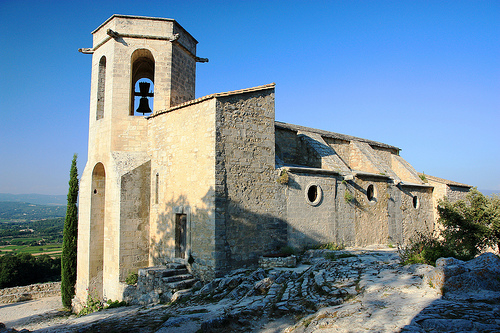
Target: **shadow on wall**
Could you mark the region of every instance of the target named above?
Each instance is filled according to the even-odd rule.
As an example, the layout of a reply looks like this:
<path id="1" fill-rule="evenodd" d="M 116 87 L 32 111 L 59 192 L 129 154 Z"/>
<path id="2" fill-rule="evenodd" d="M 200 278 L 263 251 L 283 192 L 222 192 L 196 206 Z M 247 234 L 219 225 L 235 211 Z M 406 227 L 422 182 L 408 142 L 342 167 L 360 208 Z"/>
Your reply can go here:
<path id="1" fill-rule="evenodd" d="M 151 236 L 150 253 L 154 265 L 162 265 L 172 262 L 181 262 L 190 264 L 195 273 L 203 279 L 211 279 L 243 266 L 254 267 L 258 264 L 258 259 L 263 255 L 280 253 L 288 244 L 288 232 L 293 229 L 281 218 L 268 214 L 257 213 L 249 209 L 241 202 L 236 202 L 229 199 L 218 200 L 219 207 L 215 207 L 215 194 L 211 187 L 200 201 L 202 205 L 193 205 L 183 194 L 160 205 L 164 208 L 156 218 L 155 225 L 151 227 Z M 308 235 L 302 234 L 305 244 L 315 244 L 321 235 L 312 233 Z M 181 219 L 185 217 L 185 225 Z"/>

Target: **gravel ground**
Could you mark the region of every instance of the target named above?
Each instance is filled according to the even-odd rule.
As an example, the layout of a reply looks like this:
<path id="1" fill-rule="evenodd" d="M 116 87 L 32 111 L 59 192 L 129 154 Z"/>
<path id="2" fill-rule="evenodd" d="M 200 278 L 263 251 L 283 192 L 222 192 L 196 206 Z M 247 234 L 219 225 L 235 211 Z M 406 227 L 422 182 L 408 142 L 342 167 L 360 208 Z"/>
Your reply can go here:
<path id="1" fill-rule="evenodd" d="M 34 322 L 43 321 L 51 317 L 60 316 L 63 308 L 60 295 L 36 300 L 16 303 L 2 304 L 0 306 L 0 322 L 4 323 L 7 328 L 15 328 L 20 329 L 27 325 Z"/>

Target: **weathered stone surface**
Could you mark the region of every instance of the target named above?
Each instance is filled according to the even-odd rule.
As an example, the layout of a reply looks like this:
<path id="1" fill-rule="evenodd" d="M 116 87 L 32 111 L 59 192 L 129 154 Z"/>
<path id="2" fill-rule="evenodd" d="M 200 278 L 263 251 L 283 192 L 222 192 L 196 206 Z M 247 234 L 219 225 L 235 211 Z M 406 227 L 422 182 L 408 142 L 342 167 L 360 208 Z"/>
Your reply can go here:
<path id="1" fill-rule="evenodd" d="M 490 300 L 491 301 L 500 300 L 500 281 L 497 276 L 500 276 L 500 258 L 492 253 L 485 253 L 467 262 L 462 261 L 454 258 L 441 258 L 436 261 L 436 267 L 425 274 L 425 281 L 436 287 L 445 290 L 445 297 L 454 298 L 473 299 L 477 301 L 482 300 Z"/>
<path id="2" fill-rule="evenodd" d="M 167 333 L 174 332 L 195 332 L 203 328 L 219 332 L 249 332 L 262 331 L 267 322 L 285 320 L 286 325 L 281 326 L 281 331 L 290 332 L 441 332 L 500 332 L 500 306 L 498 302 L 485 303 L 477 299 L 449 299 L 446 292 L 443 298 L 439 289 L 431 288 L 422 276 L 434 268 L 424 265 L 401 266 L 395 250 L 361 250 L 349 249 L 344 251 L 338 251 L 339 256 L 332 256 L 330 251 L 327 259 L 317 254 L 308 254 L 307 258 L 313 258 L 308 265 L 302 264 L 295 268 L 281 268 L 269 270 L 239 270 L 215 280 L 178 302 L 168 305 L 133 306 L 102 311 L 85 317 L 64 319 L 63 323 L 43 329 L 37 325 L 37 332 L 109 331 L 113 330 Z M 481 257 L 476 263 L 468 261 L 462 264 L 479 271 L 491 261 Z M 263 286 L 262 293 L 253 289 L 256 284 Z M 341 254 L 350 253 L 351 257 L 342 258 Z M 149 297 L 158 297 L 153 292 Z M 457 262 L 442 260 L 451 264 Z M 295 316 L 302 317 L 298 322 Z"/>
<path id="3" fill-rule="evenodd" d="M 264 269 L 267 269 L 275 267 L 286 267 L 290 268 L 298 266 L 297 265 L 297 257 L 293 255 L 292 256 L 284 257 L 263 257 L 259 258 L 259 266 Z"/>

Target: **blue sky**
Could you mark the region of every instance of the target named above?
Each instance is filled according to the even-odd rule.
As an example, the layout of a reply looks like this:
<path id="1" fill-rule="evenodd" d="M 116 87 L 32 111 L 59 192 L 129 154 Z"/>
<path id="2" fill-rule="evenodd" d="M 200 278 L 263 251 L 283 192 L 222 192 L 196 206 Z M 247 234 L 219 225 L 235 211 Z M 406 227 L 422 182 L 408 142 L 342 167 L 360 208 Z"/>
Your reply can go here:
<path id="1" fill-rule="evenodd" d="M 0 74 L 0 193 L 66 194 L 72 155 L 77 152 L 79 172 L 83 171 L 87 156 L 91 56 L 78 53 L 78 48 L 92 47 L 91 32 L 113 14 L 141 15 L 174 18 L 198 40 L 198 56 L 209 58 L 211 62 L 197 66 L 197 97 L 276 82 L 276 120 L 362 137 L 402 148 L 401 155 L 420 172 L 473 185 L 481 189 L 500 190 L 500 1 L 127 1 L 44 1 L 0 0 Z"/>

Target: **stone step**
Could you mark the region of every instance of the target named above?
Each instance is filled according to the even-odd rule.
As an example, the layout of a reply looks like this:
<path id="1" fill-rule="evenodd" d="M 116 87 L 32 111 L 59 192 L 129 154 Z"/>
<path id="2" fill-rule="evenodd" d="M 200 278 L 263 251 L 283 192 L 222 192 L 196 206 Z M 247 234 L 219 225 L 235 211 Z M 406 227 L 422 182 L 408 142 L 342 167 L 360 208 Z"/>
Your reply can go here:
<path id="1" fill-rule="evenodd" d="M 164 278 L 174 276 L 187 274 L 190 272 L 185 268 L 180 268 L 178 269 L 166 269 L 163 271 L 161 276 Z"/>
<path id="2" fill-rule="evenodd" d="M 184 269 L 187 267 L 183 264 L 177 263 L 167 263 L 165 266 L 169 269 Z"/>
<path id="3" fill-rule="evenodd" d="M 178 281 L 176 282 L 167 283 L 166 285 L 169 289 L 177 291 L 180 290 L 184 289 L 188 289 L 192 287 L 197 281 L 196 277 L 191 279 Z"/>
<path id="4" fill-rule="evenodd" d="M 179 281 L 184 280 L 188 280 L 193 278 L 194 277 L 190 274 L 178 274 L 180 275 L 176 275 L 164 277 L 163 276 L 162 281 L 165 283 L 170 283 Z"/>

